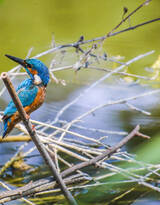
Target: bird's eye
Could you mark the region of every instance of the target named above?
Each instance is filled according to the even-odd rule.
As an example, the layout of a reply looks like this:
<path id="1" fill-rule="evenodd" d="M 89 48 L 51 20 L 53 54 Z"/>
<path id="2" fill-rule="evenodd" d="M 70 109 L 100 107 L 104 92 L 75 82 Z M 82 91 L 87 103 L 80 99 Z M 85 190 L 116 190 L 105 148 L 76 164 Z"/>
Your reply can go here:
<path id="1" fill-rule="evenodd" d="M 32 68 L 32 65 L 27 63 L 27 67 Z"/>
<path id="2" fill-rule="evenodd" d="M 24 63 L 26 67 L 31 68 L 32 68 L 31 64 L 27 63 L 26 59 L 25 61 L 24 59 Z"/>

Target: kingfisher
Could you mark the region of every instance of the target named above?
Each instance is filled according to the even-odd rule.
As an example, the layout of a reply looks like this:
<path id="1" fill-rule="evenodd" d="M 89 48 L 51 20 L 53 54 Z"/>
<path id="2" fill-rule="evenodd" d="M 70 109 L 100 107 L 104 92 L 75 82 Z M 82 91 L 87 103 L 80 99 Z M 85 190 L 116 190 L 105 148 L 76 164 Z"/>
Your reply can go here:
<path id="1" fill-rule="evenodd" d="M 22 60 L 24 59 L 19 58 L 9 55 L 5 55 L 5 56 L 23 66 L 24 67 L 26 72 L 28 73 L 29 77 L 20 83 L 16 90 L 16 91 L 24 109 L 29 117 L 30 114 L 37 109 L 43 104 L 46 94 L 46 88 L 48 84 L 50 79 L 49 75 L 49 71 L 47 67 L 40 60 L 36 59 L 31 59 L 33 58 Z M 6 137 L 11 131 L 14 127 L 15 125 L 21 121 L 21 118 L 13 101 L 11 100 L 6 108 L 5 107 L 3 118 L 2 116 L 3 124 L 3 131 L 2 138 Z"/>

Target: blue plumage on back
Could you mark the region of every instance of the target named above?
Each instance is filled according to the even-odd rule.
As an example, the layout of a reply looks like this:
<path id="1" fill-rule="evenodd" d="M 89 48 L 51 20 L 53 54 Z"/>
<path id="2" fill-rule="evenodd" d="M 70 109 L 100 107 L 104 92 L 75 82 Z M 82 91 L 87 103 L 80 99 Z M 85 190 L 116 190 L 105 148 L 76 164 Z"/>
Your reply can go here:
<path id="1" fill-rule="evenodd" d="M 38 87 L 33 85 L 32 81 L 31 79 L 27 79 L 21 83 L 18 87 L 16 91 L 17 91 L 18 95 L 19 98 L 24 108 L 25 107 L 31 105 L 34 101 L 37 95 L 38 89 Z M 4 127 L 3 138 L 6 134 L 8 129 L 8 123 L 11 123 L 10 115 L 11 116 L 17 112 L 17 109 L 12 99 L 4 111 L 4 117 L 3 115 L 4 123 Z"/>
<path id="2" fill-rule="evenodd" d="M 38 89 L 35 85 L 34 87 L 31 79 L 27 79 L 23 81 L 18 87 L 16 91 L 17 91 L 18 95 L 19 98 L 23 106 L 24 107 L 25 107 L 31 104 L 34 100 L 37 94 L 38 90 Z M 7 115 L 8 117 L 14 114 L 17 110 L 17 109 L 13 101 L 10 101 L 10 102 L 4 111 L 4 115 Z"/>

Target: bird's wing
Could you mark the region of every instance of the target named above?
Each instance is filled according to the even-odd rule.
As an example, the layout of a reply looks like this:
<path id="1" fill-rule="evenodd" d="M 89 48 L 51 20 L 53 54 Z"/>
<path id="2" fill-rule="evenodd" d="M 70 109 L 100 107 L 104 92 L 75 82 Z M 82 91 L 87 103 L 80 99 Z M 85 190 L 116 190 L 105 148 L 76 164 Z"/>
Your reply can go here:
<path id="1" fill-rule="evenodd" d="M 26 85 L 22 84 L 24 82 L 24 80 L 17 89 L 18 96 L 24 108 L 25 107 L 31 104 L 32 104 L 32 103 L 36 97 L 38 90 L 38 88 L 37 87 L 33 85 L 29 85 L 25 86 Z M 8 118 L 12 115 L 17 111 L 17 109 L 13 101 L 10 101 L 10 102 L 6 108 L 4 112 L 3 120 Z"/>
<path id="2" fill-rule="evenodd" d="M 19 84 L 16 90 L 16 92 L 20 91 L 21 89 L 31 85 L 32 84 L 32 80 L 29 78 L 27 79 L 26 79 Z"/>

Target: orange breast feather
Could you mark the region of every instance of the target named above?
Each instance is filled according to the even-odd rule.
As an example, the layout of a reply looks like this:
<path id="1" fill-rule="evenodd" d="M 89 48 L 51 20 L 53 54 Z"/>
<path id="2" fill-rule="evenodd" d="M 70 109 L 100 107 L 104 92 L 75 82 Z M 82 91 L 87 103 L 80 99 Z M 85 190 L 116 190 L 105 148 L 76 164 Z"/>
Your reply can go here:
<path id="1" fill-rule="evenodd" d="M 37 95 L 35 99 L 31 105 L 27 106 L 24 108 L 27 114 L 29 114 L 38 108 L 43 104 L 45 98 L 46 92 L 46 88 L 44 87 L 40 87 L 39 86 Z"/>
<path id="2" fill-rule="evenodd" d="M 24 109 L 28 115 L 29 114 L 32 113 L 32 112 L 40 107 L 43 103 L 45 98 L 46 92 L 46 88 L 44 87 L 38 87 L 38 92 L 36 97 L 31 105 L 24 107 Z M 10 123 L 8 120 L 8 130 L 14 129 L 13 128 L 14 126 L 21 121 L 21 119 L 18 111 L 16 111 L 12 116 L 10 120 L 12 121 Z"/>

